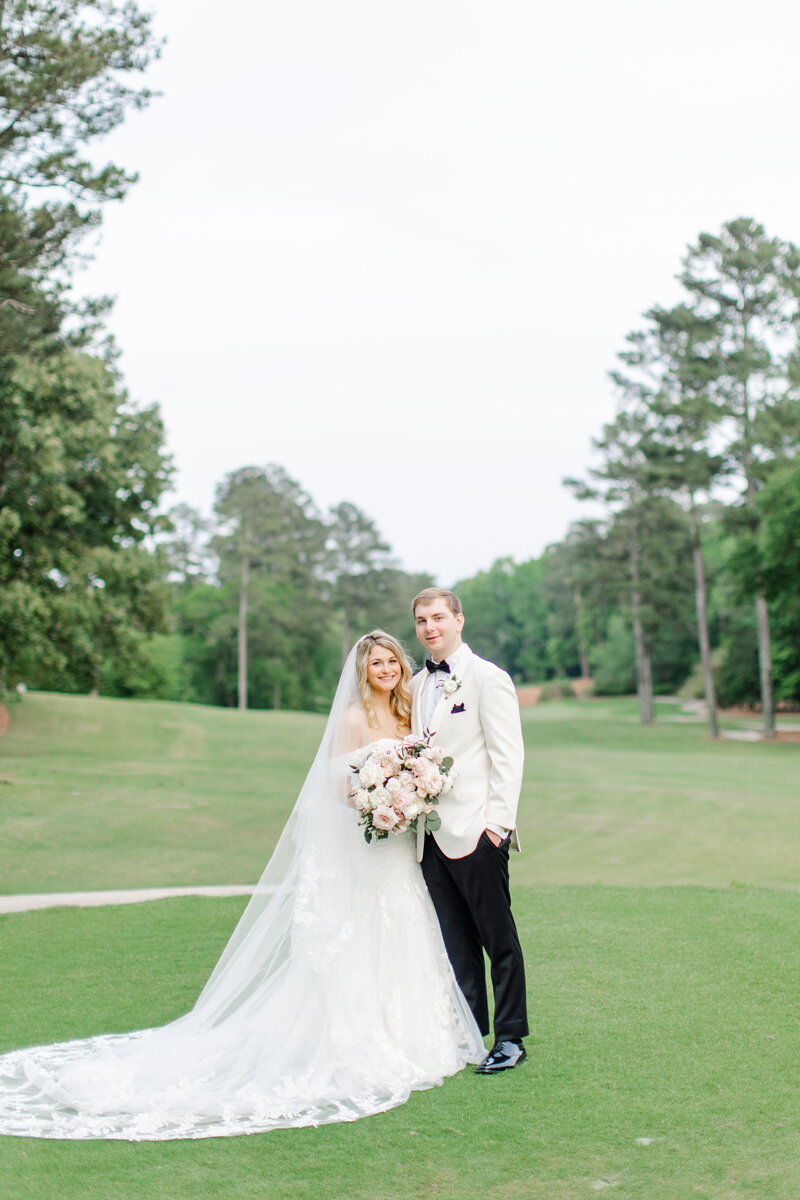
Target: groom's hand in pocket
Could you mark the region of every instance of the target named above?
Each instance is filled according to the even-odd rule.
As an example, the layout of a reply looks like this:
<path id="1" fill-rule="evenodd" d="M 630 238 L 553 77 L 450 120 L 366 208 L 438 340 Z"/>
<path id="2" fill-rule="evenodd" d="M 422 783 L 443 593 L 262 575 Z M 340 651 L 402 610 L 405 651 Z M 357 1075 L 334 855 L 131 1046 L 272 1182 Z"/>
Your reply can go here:
<path id="1" fill-rule="evenodd" d="M 492 842 L 496 847 L 499 847 L 503 839 L 495 832 L 487 828 L 485 831 L 487 836 Z"/>

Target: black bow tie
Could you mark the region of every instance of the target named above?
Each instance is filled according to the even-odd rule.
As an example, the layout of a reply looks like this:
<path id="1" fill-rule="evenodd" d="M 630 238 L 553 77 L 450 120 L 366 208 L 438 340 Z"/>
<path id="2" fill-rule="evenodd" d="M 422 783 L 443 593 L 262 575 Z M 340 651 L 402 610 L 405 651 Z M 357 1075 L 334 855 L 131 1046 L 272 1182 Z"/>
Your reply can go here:
<path id="1" fill-rule="evenodd" d="M 443 660 L 438 664 L 430 660 L 426 660 L 426 667 L 429 673 L 433 673 L 438 670 L 442 671 L 445 673 L 450 674 L 451 668 L 447 661 Z"/>

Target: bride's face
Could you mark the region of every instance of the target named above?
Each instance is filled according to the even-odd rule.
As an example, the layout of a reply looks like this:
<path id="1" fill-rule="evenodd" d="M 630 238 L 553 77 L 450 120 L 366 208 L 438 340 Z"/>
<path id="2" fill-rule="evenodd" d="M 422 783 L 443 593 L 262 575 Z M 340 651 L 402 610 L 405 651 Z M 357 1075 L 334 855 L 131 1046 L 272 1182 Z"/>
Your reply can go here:
<path id="1" fill-rule="evenodd" d="M 399 682 L 402 674 L 400 663 L 392 651 L 385 647 L 375 645 L 370 652 L 367 663 L 367 680 L 373 690 L 379 693 L 390 693 Z"/>

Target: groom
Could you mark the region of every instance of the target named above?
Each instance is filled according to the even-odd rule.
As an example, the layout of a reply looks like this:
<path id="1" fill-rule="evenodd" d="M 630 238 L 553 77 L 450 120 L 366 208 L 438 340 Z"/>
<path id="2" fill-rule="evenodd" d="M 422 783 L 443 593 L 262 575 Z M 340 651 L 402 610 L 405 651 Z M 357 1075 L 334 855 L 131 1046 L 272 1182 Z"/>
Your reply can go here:
<path id="1" fill-rule="evenodd" d="M 465 620 L 457 595 L 447 590 L 428 588 L 417 595 L 412 604 L 417 637 L 430 657 L 412 682 L 412 728 L 416 734 L 431 730 L 437 743 L 453 758 L 458 780 L 437 806 L 442 825 L 433 836 L 424 837 L 422 868 L 456 977 L 484 1037 L 490 1031 L 483 950 L 489 956 L 494 994 L 494 1048 L 475 1069 L 486 1075 L 513 1068 L 527 1058 L 522 1039 L 528 1033 L 523 957 L 510 905 L 508 858 L 510 844 L 518 849 L 515 824 L 523 767 L 523 746 L 517 697 L 509 676 L 497 666 L 475 655 L 460 637 Z"/>

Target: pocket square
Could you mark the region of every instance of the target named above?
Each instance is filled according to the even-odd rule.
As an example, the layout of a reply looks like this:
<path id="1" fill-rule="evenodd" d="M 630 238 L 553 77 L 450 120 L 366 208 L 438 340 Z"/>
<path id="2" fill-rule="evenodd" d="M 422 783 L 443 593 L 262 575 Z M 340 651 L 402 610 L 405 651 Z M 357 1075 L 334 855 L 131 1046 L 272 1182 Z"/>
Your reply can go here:
<path id="1" fill-rule="evenodd" d="M 451 710 L 451 715 L 456 714 L 463 713 L 465 710 L 465 705 L 462 703 L 453 706 Z"/>

